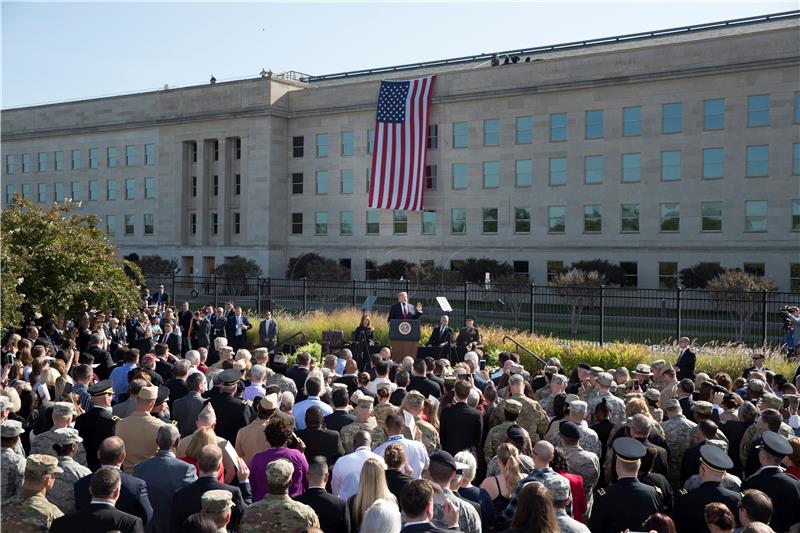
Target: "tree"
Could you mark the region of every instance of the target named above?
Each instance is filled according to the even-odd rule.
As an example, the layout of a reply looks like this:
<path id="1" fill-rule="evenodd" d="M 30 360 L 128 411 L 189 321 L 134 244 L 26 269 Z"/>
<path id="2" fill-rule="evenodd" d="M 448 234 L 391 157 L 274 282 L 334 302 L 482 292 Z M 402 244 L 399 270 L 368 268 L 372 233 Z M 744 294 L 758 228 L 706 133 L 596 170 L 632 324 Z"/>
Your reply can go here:
<path id="1" fill-rule="evenodd" d="M 400 278 L 409 279 L 411 276 L 411 270 L 413 264 L 401 259 L 395 259 L 379 265 L 373 274 L 373 279 L 399 280 Z"/>
<path id="2" fill-rule="evenodd" d="M 506 262 L 501 263 L 493 259 L 483 258 L 471 258 L 465 260 L 462 267 L 459 269 L 465 281 L 476 283 L 484 283 L 487 271 L 490 275 L 492 280 L 496 280 L 503 277 L 507 277 L 513 275 L 513 268 Z"/>
<path id="3" fill-rule="evenodd" d="M 297 258 L 293 258 L 289 261 L 285 275 L 288 280 L 305 278 L 310 279 L 350 279 L 349 270 L 342 267 L 335 261 L 331 259 L 323 257 L 315 253 L 306 253 Z"/>
<path id="4" fill-rule="evenodd" d="M 707 283 L 706 287 L 710 292 L 711 299 L 715 301 L 719 309 L 725 311 L 731 315 L 735 321 L 736 338 L 739 342 L 743 342 L 746 329 L 754 314 L 760 310 L 767 293 L 776 291 L 776 285 L 772 279 L 743 272 L 736 270 L 721 273 Z"/>
<path id="5" fill-rule="evenodd" d="M 156 275 L 171 274 L 176 270 L 178 265 L 176 259 L 166 259 L 156 255 L 150 255 L 148 256 L 142 256 L 138 263 L 140 268 L 145 276 L 154 274 Z"/>
<path id="6" fill-rule="evenodd" d="M 595 271 L 605 278 L 607 284 L 620 286 L 624 284 L 625 272 L 618 264 L 613 264 L 606 260 L 595 259 L 595 260 L 573 262 L 569 268 L 562 270 L 565 272 L 569 270 L 580 270 L 586 272 Z"/>
<path id="7" fill-rule="evenodd" d="M 707 284 L 713 279 L 727 271 L 717 263 L 699 263 L 692 266 L 685 268 L 680 271 L 680 278 L 682 286 L 689 289 L 699 289 L 706 288 Z"/>
<path id="8" fill-rule="evenodd" d="M 3 289 L 2 306 L 3 326 L 12 326 L 22 317 L 21 304 L 27 306 L 27 313 L 38 313 L 46 317 L 62 317 L 77 318 L 87 304 L 89 308 L 103 311 L 133 309 L 140 305 L 139 289 L 126 273 L 126 267 L 136 276 L 142 275 L 136 265 L 117 256 L 117 249 L 97 225 L 97 217 L 77 213 L 80 204 L 69 202 L 53 204 L 45 210 L 15 194 L 13 201 L 0 215 L 0 232 L 2 236 Z"/>
<path id="9" fill-rule="evenodd" d="M 572 335 L 576 335 L 583 312 L 586 308 L 595 305 L 595 298 L 599 298 L 599 292 L 598 288 L 606 283 L 606 279 L 599 273 L 595 271 L 586 271 L 573 269 L 561 273 L 551 280 L 550 284 L 558 295 L 564 299 L 570 309 L 570 331 Z"/>
<path id="10" fill-rule="evenodd" d="M 227 259 L 223 264 L 217 266 L 212 272 L 213 275 L 223 280 L 222 294 L 228 296 L 240 296 L 256 294 L 258 290 L 258 279 L 263 273 L 261 269 L 255 261 L 239 256 L 235 256 Z"/>

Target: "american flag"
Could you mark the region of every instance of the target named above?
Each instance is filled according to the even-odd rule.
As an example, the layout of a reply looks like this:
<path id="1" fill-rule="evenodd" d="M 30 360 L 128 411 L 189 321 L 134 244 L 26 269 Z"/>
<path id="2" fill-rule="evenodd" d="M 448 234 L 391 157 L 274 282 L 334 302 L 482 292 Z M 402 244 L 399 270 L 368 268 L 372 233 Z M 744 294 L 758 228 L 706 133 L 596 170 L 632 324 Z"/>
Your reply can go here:
<path id="1" fill-rule="evenodd" d="M 436 76 L 429 77 L 407 81 L 381 81 L 378 103 L 371 176 L 370 208 L 423 211 L 423 186 L 431 94 Z"/>

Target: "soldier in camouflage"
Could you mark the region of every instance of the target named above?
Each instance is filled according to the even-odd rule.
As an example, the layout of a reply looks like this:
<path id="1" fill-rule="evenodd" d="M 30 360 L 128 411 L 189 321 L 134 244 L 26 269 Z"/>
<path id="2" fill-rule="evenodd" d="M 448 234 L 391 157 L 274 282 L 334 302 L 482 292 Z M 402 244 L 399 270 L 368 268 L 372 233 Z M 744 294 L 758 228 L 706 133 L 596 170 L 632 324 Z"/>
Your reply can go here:
<path id="1" fill-rule="evenodd" d="M 539 400 L 542 407 L 550 418 L 554 416 L 553 407 L 553 402 L 556 396 L 566 391 L 566 388 L 568 379 L 566 376 L 559 374 L 553 374 L 547 387 L 542 389 L 548 391 L 548 394 Z"/>
<path id="2" fill-rule="evenodd" d="M 38 533 L 48 530 L 55 519 L 63 516 L 63 512 L 46 499 L 46 493 L 54 484 L 54 474 L 62 472 L 55 457 L 47 455 L 31 454 L 26 461 L 24 482 L 21 492 L 16 496 L 10 499 L 3 507 L 0 519 L 0 529 L 17 533 Z"/>
<path id="3" fill-rule="evenodd" d="M 598 435 L 593 429 L 589 428 L 586 420 L 588 407 L 586 402 L 579 400 L 574 400 L 568 403 L 569 409 L 567 420 L 571 421 L 577 426 L 580 433 L 580 445 L 583 449 L 593 453 L 599 457 L 601 453 L 601 446 Z M 549 440 L 555 446 L 560 446 L 560 436 L 559 429 L 556 428 Z"/>
<path id="4" fill-rule="evenodd" d="M 270 463 L 267 467 L 267 480 L 271 491 L 264 498 L 247 509 L 241 522 L 239 529 L 241 533 L 252 533 L 270 531 L 289 533 L 301 533 L 310 528 L 320 528 L 318 516 L 311 507 L 291 499 L 288 495 L 288 490 L 294 470 L 293 464 L 284 459 L 279 459 Z"/>
<path id="5" fill-rule="evenodd" d="M 341 429 L 340 434 L 345 453 L 351 453 L 354 451 L 353 444 L 353 438 L 357 432 L 363 430 L 369 432 L 372 438 L 372 449 L 386 440 L 386 436 L 384 431 L 373 418 L 373 401 L 372 397 L 366 396 L 362 396 L 358 401 L 355 411 L 357 421 L 347 425 Z"/>
<path id="6" fill-rule="evenodd" d="M 588 508 L 591 508 L 593 490 L 599 480 L 600 469 L 599 454 L 583 449 L 580 443 L 582 436 L 579 425 L 571 421 L 566 421 L 560 423 L 559 432 L 561 437 L 559 445 L 569 465 L 569 472 L 580 475 L 584 481 L 583 485 Z"/>
<path id="7" fill-rule="evenodd" d="M 665 402 L 664 411 L 667 418 L 662 424 L 664 431 L 669 453 L 668 477 L 672 481 L 679 481 L 680 477 L 681 463 L 683 455 L 693 442 L 692 432 L 698 425 L 684 416 L 681 406 L 678 400 L 673 398 Z"/>
<path id="8" fill-rule="evenodd" d="M 534 392 L 534 398 L 541 403 L 542 399 L 550 395 L 551 391 L 549 385 L 551 381 L 552 376 L 559 373 L 559 368 L 555 366 L 545 366 L 544 371 L 544 376 L 546 384 Z"/>
<path id="9" fill-rule="evenodd" d="M 230 491 L 221 489 L 216 489 L 207 491 L 201 495 L 201 514 L 205 517 L 209 518 L 217 526 L 217 533 L 224 533 L 227 531 L 226 527 L 230 521 L 231 515 L 231 510 L 234 506 L 233 495 Z"/>
<path id="10" fill-rule="evenodd" d="M 463 499 L 455 495 L 450 486 L 455 477 L 457 469 L 466 467 L 466 465 L 456 463 L 452 455 L 446 451 L 440 450 L 430 456 L 429 475 L 432 481 L 440 486 L 444 497 L 458 509 L 458 517 L 459 529 L 463 532 L 482 533 L 481 517 L 477 510 Z M 445 516 L 445 508 L 434 498 L 434 512 L 431 522 L 438 527 L 449 528 Z"/>
<path id="11" fill-rule="evenodd" d="M 72 403 L 65 402 L 54 402 L 52 412 L 53 427 L 48 431 L 42 433 L 31 439 L 31 454 L 49 455 L 55 457 L 56 453 L 53 446 L 56 442 L 55 430 L 62 428 L 68 427 L 71 423 L 75 414 L 75 409 Z M 87 460 L 85 450 L 81 444 L 75 456 L 75 461 L 84 466 L 87 466 Z"/>
<path id="12" fill-rule="evenodd" d="M 54 446 L 57 453 L 58 465 L 63 471 L 54 476 L 55 480 L 53 486 L 46 494 L 47 499 L 65 513 L 75 512 L 74 484 L 80 479 L 92 473 L 89 469 L 77 463 L 74 459 L 75 454 L 83 441 L 77 430 L 70 428 L 61 428 L 55 431 L 55 442 Z"/>
<path id="13" fill-rule="evenodd" d="M 498 425 L 491 428 L 486 438 L 484 446 L 484 454 L 487 465 L 497 453 L 497 448 L 502 444 L 507 441 L 507 431 L 512 426 L 518 426 L 517 421 L 522 409 L 522 404 L 516 400 L 511 399 L 503 402 L 503 409 L 502 413 L 506 421 Z M 527 447 L 529 450 L 532 446 L 529 433 L 519 426 L 525 432 L 527 443 Z"/>
<path id="14" fill-rule="evenodd" d="M 704 420 L 711 420 L 713 410 L 713 406 L 711 403 L 703 401 L 696 401 L 692 407 L 692 411 L 694 414 L 695 422 L 698 424 Z M 712 440 L 724 450 L 728 451 L 729 442 L 728 438 L 718 427 L 716 433 L 716 434 Z M 699 427 L 694 427 L 690 433 L 690 446 L 699 441 L 700 432 Z"/>
<path id="15" fill-rule="evenodd" d="M 538 402 L 527 397 L 524 393 L 524 377 L 519 374 L 513 374 L 509 380 L 509 398 L 518 401 L 522 406 L 520 414 L 516 422 L 525 429 L 529 434 L 533 442 L 536 442 L 546 434 L 549 423 L 548 417 L 544 410 Z M 498 405 L 492 416 L 494 424 L 501 423 L 500 417 L 505 409 L 504 404 L 506 399 Z"/>
<path id="16" fill-rule="evenodd" d="M 610 393 L 610 390 L 614 382 L 613 377 L 608 373 L 602 373 L 595 379 L 598 390 L 598 394 L 588 402 L 588 412 L 590 416 L 594 414 L 596 408 L 605 398 L 609 413 L 609 420 L 616 425 L 622 423 L 625 419 L 625 405 L 623 401 Z"/>
<path id="17" fill-rule="evenodd" d="M 768 421 L 775 421 L 782 418 L 778 411 L 770 408 L 764 410 L 751 426 L 747 428 L 742 438 L 740 446 L 740 456 L 743 467 L 747 467 L 753 441 L 761 437 L 764 431 L 774 431 L 768 427 Z M 794 436 L 794 432 L 790 426 L 781 421 L 779 426 L 775 432 L 787 438 Z"/>
<path id="18" fill-rule="evenodd" d="M 440 436 L 436 427 L 421 418 L 424 406 L 425 399 L 423 395 L 417 391 L 409 391 L 404 398 L 403 403 L 405 411 L 412 415 L 422 443 L 425 445 L 428 455 L 441 448 Z"/>
<path id="19" fill-rule="evenodd" d="M 663 370 L 669 366 L 664 360 L 658 360 L 650 363 L 650 368 L 652 372 L 652 380 L 649 388 L 655 388 L 660 392 L 663 388 L 665 383 L 662 374 Z"/>
<path id="20" fill-rule="evenodd" d="M 630 374 L 627 368 L 623 366 L 615 370 L 613 374 L 614 379 L 614 383 L 610 392 L 619 399 L 623 400 L 628 391 L 626 386 L 630 379 Z"/>
<path id="21" fill-rule="evenodd" d="M 659 406 L 660 394 L 659 390 L 655 389 L 654 387 L 650 387 L 645 391 L 644 396 L 653 419 L 660 423 L 663 421 L 663 410 Z"/>
<path id="22" fill-rule="evenodd" d="M 19 436 L 24 432 L 21 422 L 14 420 L 4 420 L 0 428 L 0 434 L 2 438 L 2 450 L 0 453 L 0 471 L 2 475 L 0 478 L 0 502 L 4 506 L 8 500 L 19 493 L 23 485 L 25 466 L 25 458 L 17 454 L 14 449 L 19 440 Z"/>
<path id="23" fill-rule="evenodd" d="M 379 383 L 377 387 L 379 402 L 378 404 L 374 406 L 374 415 L 377 423 L 381 428 L 385 428 L 385 422 L 387 417 L 391 414 L 395 414 L 399 413 L 399 408 L 388 402 L 392 392 L 391 387 L 391 383 Z"/>

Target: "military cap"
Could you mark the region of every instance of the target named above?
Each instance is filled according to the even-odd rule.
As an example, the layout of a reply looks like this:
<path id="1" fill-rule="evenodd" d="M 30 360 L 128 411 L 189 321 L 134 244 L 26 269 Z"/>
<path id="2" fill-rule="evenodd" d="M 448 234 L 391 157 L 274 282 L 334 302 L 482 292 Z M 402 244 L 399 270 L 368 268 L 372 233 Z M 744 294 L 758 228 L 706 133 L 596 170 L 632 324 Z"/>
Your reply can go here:
<path id="1" fill-rule="evenodd" d="M 672 398 L 664 402 L 664 409 L 671 409 L 680 408 L 680 403 L 678 399 Z"/>
<path id="2" fill-rule="evenodd" d="M 604 372 L 604 368 L 597 366 L 591 366 L 589 370 L 595 377 Z"/>
<path id="3" fill-rule="evenodd" d="M 751 355 L 751 359 L 755 360 L 756 359 L 764 359 L 765 357 L 766 356 L 762 353 L 756 352 L 752 354 Z"/>
<path id="4" fill-rule="evenodd" d="M 509 440 L 510 441 L 521 445 L 524 444 L 526 435 L 525 434 L 525 430 L 520 426 L 516 424 L 512 424 L 512 425 L 508 427 L 506 435 Z"/>
<path id="5" fill-rule="evenodd" d="M 207 513 L 221 513 L 234 506 L 232 499 L 232 495 L 231 491 L 218 489 L 204 492 L 201 497 L 201 502 L 202 510 Z"/>
<path id="6" fill-rule="evenodd" d="M 83 442 L 83 440 L 80 436 L 77 430 L 70 428 L 61 428 L 54 430 L 55 439 L 54 439 L 56 443 L 61 445 L 76 444 Z"/>
<path id="7" fill-rule="evenodd" d="M 372 409 L 374 400 L 371 396 L 362 395 L 362 397 L 358 399 L 357 406 L 358 408 L 367 409 Z"/>
<path id="8" fill-rule="evenodd" d="M 13 403 L 10 399 L 10 398 L 4 395 L 0 397 L 0 410 L 5 410 L 10 409 L 13 407 Z"/>
<path id="9" fill-rule="evenodd" d="M 708 444 L 706 444 L 700 447 L 701 462 L 708 468 L 719 472 L 723 472 L 730 469 L 734 466 L 733 462 L 725 451 L 720 448 L 720 447 Z"/>
<path id="10" fill-rule="evenodd" d="M 278 459 L 267 464 L 267 480 L 270 485 L 275 486 L 284 486 L 288 485 L 294 472 L 294 467 L 290 461 L 283 459 Z"/>
<path id="11" fill-rule="evenodd" d="M 765 384 L 762 380 L 758 379 L 750 379 L 747 383 L 746 387 L 751 390 L 755 392 L 761 392 L 765 389 Z"/>
<path id="12" fill-rule="evenodd" d="M 614 383 L 614 379 L 610 373 L 604 372 L 599 374 L 596 378 L 597 383 L 605 387 L 609 387 Z"/>
<path id="13" fill-rule="evenodd" d="M 223 385 L 231 386 L 239 382 L 241 378 L 241 372 L 233 368 L 231 369 L 224 370 L 218 374 L 219 382 Z"/>
<path id="14" fill-rule="evenodd" d="M 359 401 L 364 395 L 363 391 L 357 390 L 351 394 L 350 398 L 350 402 L 354 404 L 358 404 Z"/>
<path id="15" fill-rule="evenodd" d="M 512 399 L 508 399 L 504 401 L 504 411 L 506 411 L 515 414 L 519 414 L 522 409 L 522 405 L 519 401 Z"/>
<path id="16" fill-rule="evenodd" d="M 107 379 L 98 382 L 89 386 L 87 390 L 91 396 L 102 396 L 108 394 L 113 394 L 113 384 L 111 379 Z"/>
<path id="17" fill-rule="evenodd" d="M 444 377 L 444 381 L 445 385 L 450 386 L 454 386 L 456 382 L 456 377 L 451 375 L 449 376 Z"/>
<path id="18" fill-rule="evenodd" d="M 567 383 L 568 379 L 566 376 L 559 374 L 553 374 L 551 378 L 550 382 L 555 384 L 562 385 Z"/>
<path id="19" fill-rule="evenodd" d="M 198 417 L 204 413 L 208 413 L 212 414 L 216 417 L 216 413 L 215 410 L 209 400 L 205 404 L 198 415 Z"/>
<path id="20" fill-rule="evenodd" d="M 567 394 L 565 400 L 565 404 L 568 404 L 574 401 L 576 401 L 581 400 L 579 396 L 575 394 Z"/>
<path id="21" fill-rule="evenodd" d="M 652 374 L 650 366 L 646 364 L 637 364 L 632 374 L 636 375 L 640 375 L 651 376 Z"/>
<path id="22" fill-rule="evenodd" d="M 376 390 L 389 389 L 391 389 L 391 383 L 385 382 L 380 382 L 376 384 Z"/>
<path id="23" fill-rule="evenodd" d="M 476 319 L 475 315 L 469 314 L 465 316 L 465 321 L 468 320 L 470 320 L 475 321 Z"/>
<path id="24" fill-rule="evenodd" d="M 656 360 L 650 364 L 651 369 L 661 369 L 668 364 L 663 360 Z"/>
<path id="25" fill-rule="evenodd" d="M 568 403 L 569 407 L 571 413 L 585 413 L 588 408 L 587 402 L 580 400 L 575 400 Z"/>
<path id="26" fill-rule="evenodd" d="M 337 382 L 338 383 L 333 383 L 331 386 L 331 390 L 334 391 L 340 389 L 347 389 L 347 385 L 343 383 Z"/>
<path id="27" fill-rule="evenodd" d="M 269 410 L 277 409 L 279 404 L 278 400 L 278 396 L 275 392 L 271 394 L 268 394 L 260 400 L 259 404 L 262 409 Z"/>
<path id="28" fill-rule="evenodd" d="M 282 364 L 286 364 L 288 363 L 288 359 L 286 355 L 287 354 L 279 353 L 275 353 L 273 357 L 273 362 L 276 363 Z"/>
<path id="29" fill-rule="evenodd" d="M 142 387 L 139 393 L 138 398 L 144 400 L 157 400 L 158 396 L 158 387 L 154 386 L 145 386 L 147 387 Z"/>
<path id="30" fill-rule="evenodd" d="M 514 384 L 520 384 L 524 383 L 524 377 L 520 374 L 514 374 L 510 376 L 509 381 L 509 385 Z"/>
<path id="31" fill-rule="evenodd" d="M 783 402 L 782 398 L 772 393 L 765 392 L 761 398 L 761 402 L 766 408 L 770 408 L 780 410 L 782 406 Z"/>
<path id="32" fill-rule="evenodd" d="M 782 458 L 793 453 L 793 449 L 787 438 L 775 432 L 769 431 L 765 431 L 762 435 L 762 444 L 758 447 L 776 458 Z"/>
<path id="33" fill-rule="evenodd" d="M 635 439 L 628 437 L 621 437 L 614 440 L 612 447 L 618 459 L 627 462 L 636 462 L 646 455 L 646 448 L 642 443 Z"/>
<path id="34" fill-rule="evenodd" d="M 76 414 L 75 408 L 73 404 L 68 402 L 54 402 L 51 404 L 53 408 L 52 412 L 54 416 L 65 417 L 70 416 Z"/>
<path id="35" fill-rule="evenodd" d="M 170 389 L 165 386 L 158 386 L 158 392 L 156 400 L 156 405 L 160 405 L 164 403 L 169 399 Z"/>
<path id="36" fill-rule="evenodd" d="M 410 406 L 408 407 L 419 408 L 424 405 L 425 398 L 422 394 L 415 390 L 413 391 L 409 391 L 404 398 L 404 401 Z"/>
<path id="37" fill-rule="evenodd" d="M 48 455 L 32 454 L 27 457 L 25 470 L 28 472 L 43 474 L 53 474 L 62 473 L 63 471 L 58 465 L 58 461 L 56 457 Z"/>
<path id="38" fill-rule="evenodd" d="M 657 389 L 653 388 L 648 388 L 645 392 L 644 394 L 645 398 L 646 398 L 653 401 L 658 401 L 660 398 L 660 393 Z"/>
<path id="39" fill-rule="evenodd" d="M 702 401 L 696 401 L 692 407 L 692 411 L 705 416 L 711 416 L 713 411 L 713 406 L 710 402 Z"/>
<path id="40" fill-rule="evenodd" d="M 0 429 L 0 435 L 4 438 L 10 438 L 18 436 L 24 432 L 21 422 L 16 420 L 6 420 L 1 423 Z"/>
<path id="41" fill-rule="evenodd" d="M 580 431 L 578 425 L 571 421 L 562 421 L 559 426 L 559 433 L 563 436 L 572 439 L 580 439 Z"/>
<path id="42" fill-rule="evenodd" d="M 560 475 L 554 475 L 552 476 L 547 476 L 543 482 L 544 485 L 553 501 L 565 501 L 570 499 L 571 494 L 569 482 L 566 478 Z"/>
<path id="43" fill-rule="evenodd" d="M 469 465 L 462 463 L 456 462 L 453 456 L 448 452 L 444 450 L 438 450 L 433 452 L 430 456 L 430 462 L 434 462 L 448 466 L 456 471 L 461 471 L 467 469 Z"/>
<path id="44" fill-rule="evenodd" d="M 578 368 L 588 371 L 591 369 L 590 365 L 589 365 L 586 363 L 582 363 L 578 365 Z"/>

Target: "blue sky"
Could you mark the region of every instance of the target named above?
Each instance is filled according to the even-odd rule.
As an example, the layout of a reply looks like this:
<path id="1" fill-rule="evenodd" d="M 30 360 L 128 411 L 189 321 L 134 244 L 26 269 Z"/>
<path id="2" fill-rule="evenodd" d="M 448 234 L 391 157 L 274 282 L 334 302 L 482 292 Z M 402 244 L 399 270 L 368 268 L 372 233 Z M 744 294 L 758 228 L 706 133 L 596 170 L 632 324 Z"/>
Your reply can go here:
<path id="1" fill-rule="evenodd" d="M 262 67 L 278 72 L 292 70 L 320 74 L 512 49 L 743 17 L 796 9 L 797 2 L 721 2 L 713 3 L 599 2 L 577 3 L 563 1 L 558 3 L 295 3 L 64 3 L 2 2 L 2 107 L 10 107 L 154 89 L 164 85 L 181 86 L 207 82 L 212 74 L 219 80 L 256 76 Z"/>

